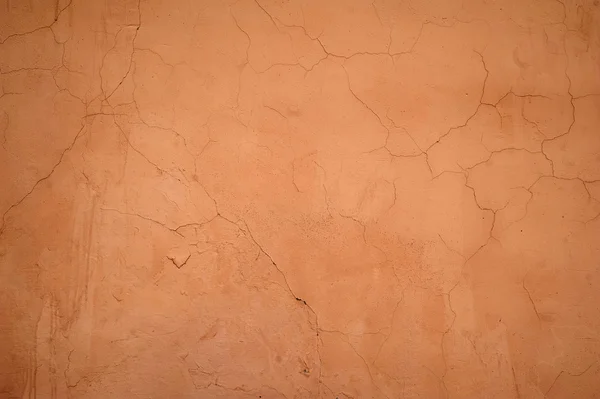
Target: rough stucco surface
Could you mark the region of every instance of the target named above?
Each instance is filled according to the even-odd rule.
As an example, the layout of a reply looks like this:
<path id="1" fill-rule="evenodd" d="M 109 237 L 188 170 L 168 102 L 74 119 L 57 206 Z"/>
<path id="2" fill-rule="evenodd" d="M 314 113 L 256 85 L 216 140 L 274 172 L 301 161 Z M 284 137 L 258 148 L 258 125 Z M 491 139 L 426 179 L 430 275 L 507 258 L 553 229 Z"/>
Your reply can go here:
<path id="1" fill-rule="evenodd" d="M 0 8 L 0 398 L 598 398 L 600 394 L 600 10 L 599 1 L 571 0 L 327 1 L 308 0 L 166 1 L 2 0 Z"/>

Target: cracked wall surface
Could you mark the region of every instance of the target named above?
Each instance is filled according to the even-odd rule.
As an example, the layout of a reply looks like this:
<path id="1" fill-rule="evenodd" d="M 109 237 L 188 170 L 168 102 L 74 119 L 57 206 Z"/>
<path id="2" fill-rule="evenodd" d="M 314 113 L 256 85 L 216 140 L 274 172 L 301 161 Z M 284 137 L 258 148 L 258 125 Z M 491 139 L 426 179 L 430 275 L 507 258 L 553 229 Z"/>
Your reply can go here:
<path id="1" fill-rule="evenodd" d="M 201 1 L 161 0 L 0 0 L 0 398 L 600 398 L 600 5 L 598 0 L 373 0 L 205 0 Z"/>

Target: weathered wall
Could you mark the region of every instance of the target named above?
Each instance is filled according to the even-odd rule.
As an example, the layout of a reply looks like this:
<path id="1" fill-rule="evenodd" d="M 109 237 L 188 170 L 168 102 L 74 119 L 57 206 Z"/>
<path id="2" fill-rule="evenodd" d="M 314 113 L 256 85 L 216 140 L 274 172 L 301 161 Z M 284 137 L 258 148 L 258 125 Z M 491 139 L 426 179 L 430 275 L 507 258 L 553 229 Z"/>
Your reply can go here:
<path id="1" fill-rule="evenodd" d="M 594 398 L 600 393 L 600 5 L 591 0 L 532 0 L 330 1 L 314 0 L 164 1 L 2 0 L 0 4 L 0 398 Z"/>

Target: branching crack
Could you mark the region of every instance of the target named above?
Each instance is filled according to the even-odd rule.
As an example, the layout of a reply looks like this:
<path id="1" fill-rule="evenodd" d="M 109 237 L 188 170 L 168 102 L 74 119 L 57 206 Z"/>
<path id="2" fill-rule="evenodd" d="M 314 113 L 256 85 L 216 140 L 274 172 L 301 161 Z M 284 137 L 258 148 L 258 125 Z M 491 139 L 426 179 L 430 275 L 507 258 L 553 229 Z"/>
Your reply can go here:
<path id="1" fill-rule="evenodd" d="M 68 4 L 61 9 L 55 12 L 55 16 L 52 22 L 48 25 L 42 26 L 34 29 L 30 31 L 18 33 L 11 34 L 2 40 L 0 40 L 0 45 L 3 44 L 10 39 L 16 37 L 20 37 L 24 36 L 46 29 L 51 29 L 58 20 L 64 11 L 68 8 L 73 4 L 73 0 L 70 0 Z"/>

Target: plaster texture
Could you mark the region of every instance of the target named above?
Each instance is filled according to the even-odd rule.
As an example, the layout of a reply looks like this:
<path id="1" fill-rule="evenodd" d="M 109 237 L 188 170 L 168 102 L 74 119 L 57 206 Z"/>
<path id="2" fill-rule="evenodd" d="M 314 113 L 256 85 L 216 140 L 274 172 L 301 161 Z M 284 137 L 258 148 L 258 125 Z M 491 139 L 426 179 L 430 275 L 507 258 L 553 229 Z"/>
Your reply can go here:
<path id="1" fill-rule="evenodd" d="M 203 0 L 1 0 L 0 13 L 0 398 L 339 398 L 579 398 L 600 398 L 600 6 L 597 0 L 402 0 Z"/>

